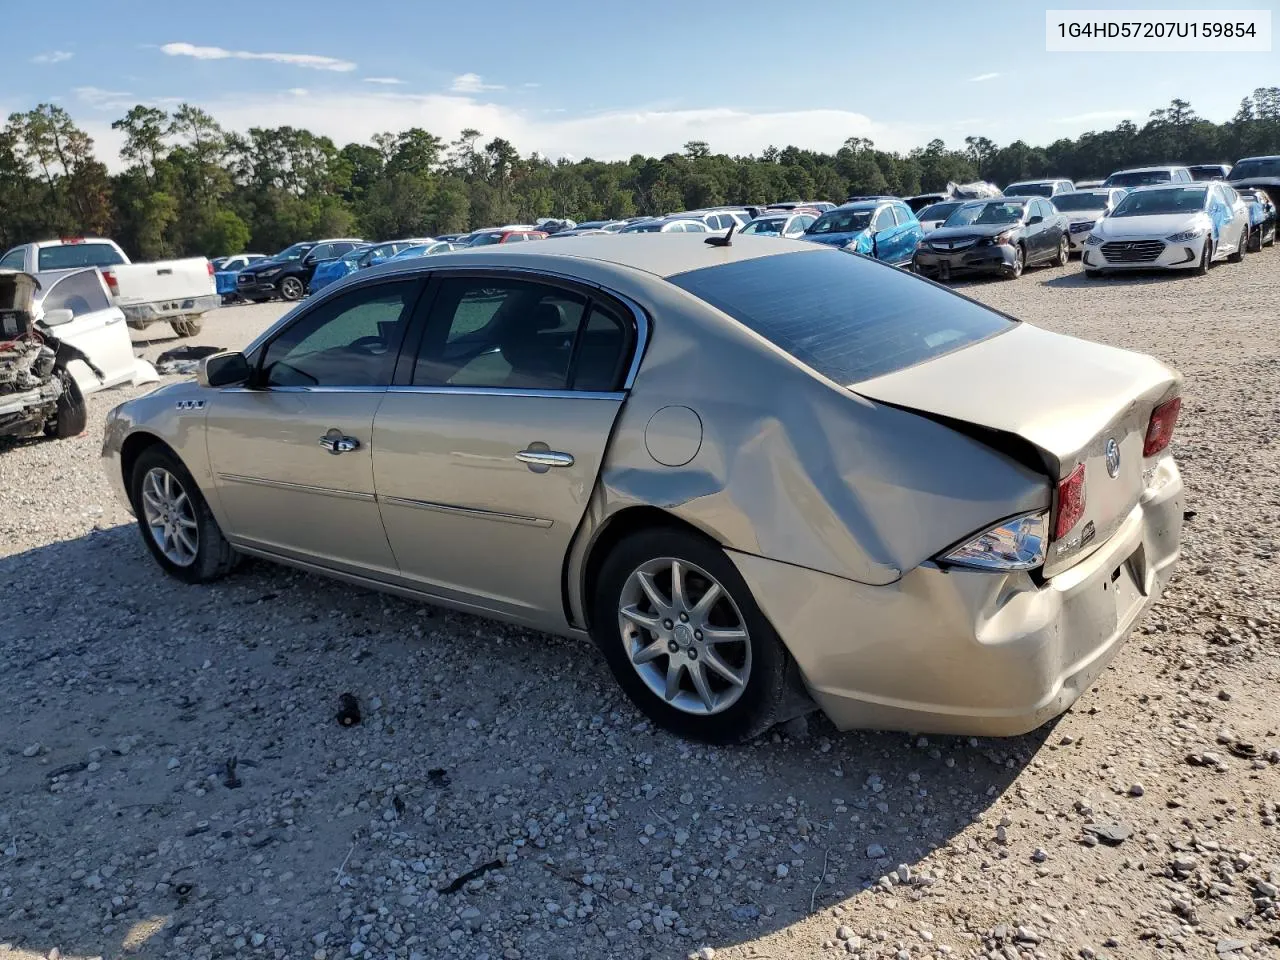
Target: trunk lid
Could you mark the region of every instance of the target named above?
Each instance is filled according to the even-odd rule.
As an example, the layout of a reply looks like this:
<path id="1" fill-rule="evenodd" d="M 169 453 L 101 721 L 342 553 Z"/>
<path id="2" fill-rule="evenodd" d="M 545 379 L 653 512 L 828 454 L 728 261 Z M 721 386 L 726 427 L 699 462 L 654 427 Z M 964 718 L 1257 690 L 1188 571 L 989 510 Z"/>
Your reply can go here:
<path id="1" fill-rule="evenodd" d="M 1152 357 L 1054 333 L 1022 323 L 1007 332 L 930 361 L 850 386 L 854 392 L 876 401 L 924 414 L 980 439 L 1025 462 L 1029 443 L 1055 487 L 1078 466 L 1084 465 L 1086 505 L 1083 517 L 1048 553 L 1044 572 L 1049 577 L 1081 560 L 1112 535 L 1138 501 L 1145 486 L 1143 444 L 1152 409 L 1180 392 L 1180 375 Z M 1108 449 L 1113 440 L 1116 447 L 1108 464 Z"/>
<path id="2" fill-rule="evenodd" d="M 103 268 L 103 274 L 110 273 L 116 279 L 113 291 L 116 305 L 125 306 L 153 303 L 160 301 L 179 301 L 216 294 L 216 281 L 209 271 L 206 258 L 189 258 L 187 259 L 128 265 L 119 265 Z"/>

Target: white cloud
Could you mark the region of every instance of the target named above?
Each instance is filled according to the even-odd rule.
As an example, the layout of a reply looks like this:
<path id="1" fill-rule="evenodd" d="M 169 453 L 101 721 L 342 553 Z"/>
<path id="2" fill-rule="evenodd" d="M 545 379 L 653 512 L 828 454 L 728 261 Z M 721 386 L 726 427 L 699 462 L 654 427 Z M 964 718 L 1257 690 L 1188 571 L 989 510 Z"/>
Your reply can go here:
<path id="1" fill-rule="evenodd" d="M 296 87 L 288 90 L 289 93 L 295 96 L 302 97 L 309 95 L 309 89 Z"/>
<path id="2" fill-rule="evenodd" d="M 338 72 L 349 72 L 355 70 L 357 65 L 353 62 L 321 55 L 228 50 L 220 47 L 198 46 L 183 42 L 164 44 L 160 49 L 168 56 L 185 56 L 203 60 L 233 59 L 267 61 L 307 68 Z"/>
<path id="3" fill-rule="evenodd" d="M 31 62 L 39 64 L 55 64 L 67 61 L 75 55 L 71 52 L 60 50 L 55 50 L 39 54 L 31 58 Z"/>
<path id="4" fill-rule="evenodd" d="M 407 81 L 393 77 L 364 77 L 363 82 L 383 85 L 403 85 Z"/>
<path id="5" fill-rule="evenodd" d="M 969 78 L 968 82 L 982 82 L 998 78 L 1002 75 L 997 72 L 990 72 L 977 75 L 973 77 Z"/>
<path id="6" fill-rule="evenodd" d="M 131 93 L 124 91 L 113 91 L 91 86 L 80 86 L 73 88 L 73 92 L 79 101 L 95 109 L 126 109 L 136 104 L 138 100 Z"/>
<path id="7" fill-rule="evenodd" d="M 1066 117 L 1055 118 L 1054 122 L 1061 124 L 1070 124 L 1087 123 L 1099 121 L 1120 120 L 1137 115 L 1135 110 L 1103 110 L 1074 115 Z"/>
<path id="8" fill-rule="evenodd" d="M 450 88 L 453 93 L 471 94 L 505 89 L 502 85 L 484 83 L 480 75 L 473 73 L 465 73 L 454 77 Z"/>

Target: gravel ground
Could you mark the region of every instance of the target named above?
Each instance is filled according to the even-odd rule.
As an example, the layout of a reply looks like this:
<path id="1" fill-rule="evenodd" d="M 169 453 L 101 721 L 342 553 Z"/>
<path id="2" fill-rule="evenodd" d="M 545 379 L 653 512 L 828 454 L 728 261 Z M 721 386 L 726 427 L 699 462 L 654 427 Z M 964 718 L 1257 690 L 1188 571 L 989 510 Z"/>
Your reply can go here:
<path id="1" fill-rule="evenodd" d="M 1009 741 L 837 732 L 817 714 L 737 749 L 705 749 L 654 731 L 624 699 L 593 649 L 254 562 L 214 587 L 187 587 L 161 575 L 98 468 L 101 420 L 122 392 L 92 397 L 90 432 L 71 441 L 0 448 L 0 577 L 9 585 L 0 623 L 3 734 L 0 738 L 0 957 L 506 958 L 857 957 L 865 958 L 1280 957 L 1280 716 L 1276 710 L 1280 608 L 1280 445 L 1280 250 L 1198 277 L 1084 280 L 1077 267 L 1030 271 L 1021 281 L 969 283 L 964 292 L 1043 326 L 1157 354 L 1186 374 L 1185 404 L 1174 446 L 1189 487 L 1184 557 L 1171 587 L 1094 688 L 1057 724 Z M 226 309 L 211 319 L 201 342 L 239 346 L 281 312 L 272 305 Z M 334 719 L 342 692 L 359 697 L 364 722 L 345 728 Z M 175 343 L 154 327 L 149 358 Z"/>

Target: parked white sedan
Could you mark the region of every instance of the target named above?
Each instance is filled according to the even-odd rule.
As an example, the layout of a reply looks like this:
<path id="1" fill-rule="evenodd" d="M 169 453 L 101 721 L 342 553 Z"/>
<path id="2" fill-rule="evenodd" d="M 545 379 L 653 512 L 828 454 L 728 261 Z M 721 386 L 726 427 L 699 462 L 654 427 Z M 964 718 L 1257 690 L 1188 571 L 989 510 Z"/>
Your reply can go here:
<path id="1" fill-rule="evenodd" d="M 1130 269 L 1188 269 L 1205 274 L 1213 261 L 1225 257 L 1235 263 L 1242 260 L 1247 250 L 1249 223 L 1247 208 L 1234 189 L 1222 182 L 1165 184 L 1134 188 L 1116 207 L 1112 213 L 1096 223 L 1085 242 L 1082 261 L 1087 277 L 1097 277 L 1105 270 Z"/>

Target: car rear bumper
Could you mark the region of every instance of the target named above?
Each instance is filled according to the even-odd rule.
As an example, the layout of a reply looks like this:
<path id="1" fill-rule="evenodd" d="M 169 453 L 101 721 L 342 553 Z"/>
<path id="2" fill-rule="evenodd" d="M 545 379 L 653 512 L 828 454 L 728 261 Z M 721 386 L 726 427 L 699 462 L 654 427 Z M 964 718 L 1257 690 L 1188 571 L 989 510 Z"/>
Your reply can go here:
<path id="1" fill-rule="evenodd" d="M 138 304 L 118 305 L 129 321 L 160 321 L 182 317 L 202 314 L 218 308 L 221 304 L 221 295 L 216 293 L 203 296 Z"/>
<path id="2" fill-rule="evenodd" d="M 1013 267 L 1016 248 L 1010 245 L 974 246 L 950 252 L 943 252 L 930 249 L 917 249 L 911 260 L 915 271 L 926 276 L 945 276 L 950 274 L 1002 272 Z"/>
<path id="3" fill-rule="evenodd" d="M 1165 456 L 1154 467 L 1144 495 L 1115 534 L 1093 554 L 1047 582 L 1037 582 L 1027 573 L 999 574 L 922 565 L 888 586 L 868 586 L 800 567 L 732 551 L 730 555 L 798 665 L 815 701 L 840 729 L 869 728 L 966 735 L 1009 736 L 1029 732 L 1065 711 L 1102 671 L 1140 617 L 1162 594 L 1179 554 L 1184 492 L 1173 458 Z"/>

